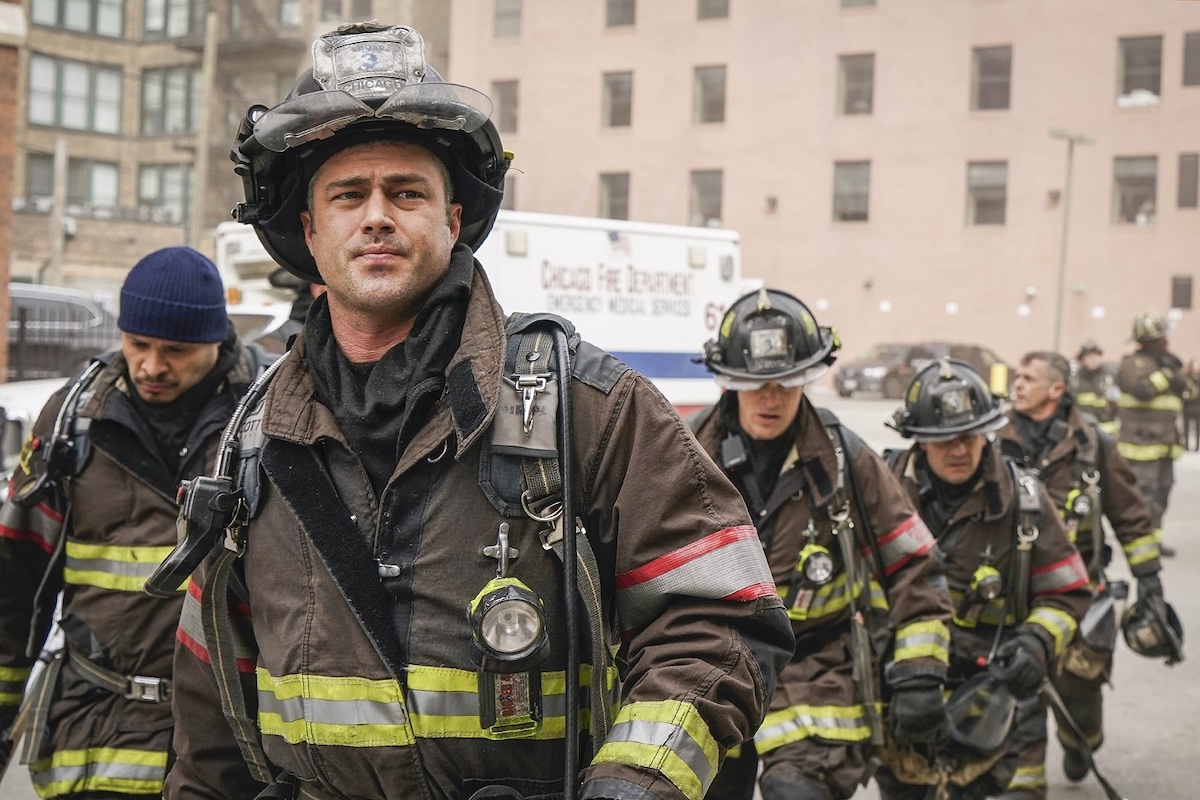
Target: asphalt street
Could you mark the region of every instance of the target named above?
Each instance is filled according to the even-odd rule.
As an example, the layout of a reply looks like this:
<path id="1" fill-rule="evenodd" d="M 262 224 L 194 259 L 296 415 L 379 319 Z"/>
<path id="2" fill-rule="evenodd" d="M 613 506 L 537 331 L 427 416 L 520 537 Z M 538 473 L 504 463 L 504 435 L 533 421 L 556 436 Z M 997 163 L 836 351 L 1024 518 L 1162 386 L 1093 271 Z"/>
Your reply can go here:
<path id="1" fill-rule="evenodd" d="M 1097 764 L 1106 778 L 1126 800 L 1189 800 L 1198 796 L 1194 771 L 1200 763 L 1200 653 L 1171 668 L 1133 654 L 1122 642 L 1118 648 L 1113 686 L 1106 696 L 1106 743 L 1097 756 Z M 1200 453 L 1186 453 L 1176 464 L 1176 483 L 1164 528 L 1166 538 L 1178 551 L 1178 557 L 1167 561 L 1163 576 L 1168 600 L 1175 606 L 1189 635 L 1200 635 L 1200 593 L 1194 589 L 1200 579 Z M 840 399 L 834 392 L 813 391 L 814 402 L 829 408 L 876 449 L 904 445 L 903 440 L 882 425 L 898 403 L 873 399 Z M 1052 735 L 1048 768 L 1050 800 L 1110 800 L 1093 777 L 1074 785 L 1061 774 L 1061 754 Z M 0 785 L 0 800 L 37 800 L 24 769 L 15 764 Z M 876 800 L 880 796 L 873 785 L 857 792 L 853 800 Z M 1109 570 L 1113 577 L 1129 577 L 1123 561 Z M 1185 651 L 1192 640 L 1185 638 Z"/>

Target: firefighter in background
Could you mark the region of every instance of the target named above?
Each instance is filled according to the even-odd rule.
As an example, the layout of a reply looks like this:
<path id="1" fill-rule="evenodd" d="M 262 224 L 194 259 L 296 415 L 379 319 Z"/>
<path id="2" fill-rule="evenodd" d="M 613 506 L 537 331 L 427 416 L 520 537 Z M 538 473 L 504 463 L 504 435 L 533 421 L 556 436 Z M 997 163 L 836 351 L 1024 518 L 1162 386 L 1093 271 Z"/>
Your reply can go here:
<path id="1" fill-rule="evenodd" d="M 944 722 L 942 691 L 947 660 L 949 604 L 935 581 L 938 566 L 932 537 L 882 460 L 853 433 L 807 399 L 803 387 L 826 373 L 838 346 L 835 332 L 818 324 L 807 307 L 790 294 L 765 288 L 738 299 L 723 318 L 717 339 L 704 345 L 705 362 L 724 392 L 719 402 L 691 419 L 699 442 L 738 487 L 750 510 L 798 641 L 794 656 L 782 672 L 763 725 L 738 759 L 729 760 L 708 796 L 725 800 L 753 797 L 757 758 L 762 759 L 761 794 L 763 800 L 828 800 L 848 798 L 869 778 L 872 758 L 886 731 L 878 713 L 881 689 L 889 699 L 890 734 L 904 744 L 935 740 Z"/>
<path id="2" fill-rule="evenodd" d="M 1117 430 L 1116 417 L 1119 394 L 1114 377 L 1103 367 L 1103 350 L 1096 342 L 1089 340 L 1082 345 L 1077 356 L 1078 370 L 1070 379 L 1071 390 L 1075 405 L 1080 411 L 1090 414 L 1098 422 L 1100 429 L 1111 436 L 1115 436 Z"/>
<path id="3" fill-rule="evenodd" d="M 1001 452 L 1035 471 L 1065 523 L 1069 535 L 1084 560 L 1098 603 L 1111 610 L 1113 600 L 1104 573 L 1112 557 L 1112 547 L 1105 542 L 1105 518 L 1109 523 L 1138 586 L 1138 596 L 1163 595 L 1159 546 L 1149 511 L 1138 490 L 1132 470 L 1117 449 L 1115 441 L 1084 414 L 1067 386 L 1069 363 L 1056 352 L 1031 352 L 1022 357 L 1014 384 L 1012 408 L 1007 413 L 1010 423 L 996 433 Z M 1111 681 L 1114 648 L 1117 636 L 1115 612 L 1099 617 L 1096 630 L 1080 630 L 1051 671 L 1051 678 L 1073 720 L 1085 736 L 1087 749 L 1094 751 L 1103 743 L 1102 686 Z M 1026 798 L 1045 798 L 1046 784 L 1044 746 L 1025 751 L 1009 790 Z M 1080 781 L 1087 775 L 1088 762 L 1069 722 L 1056 710 L 1058 736 L 1064 751 L 1063 769 L 1069 780 Z"/>
<path id="4" fill-rule="evenodd" d="M 176 543 L 177 488 L 181 480 L 207 472 L 214 463 L 219 435 L 258 368 L 258 359 L 238 342 L 225 310 L 225 296 L 216 266 L 190 248 L 171 247 L 148 254 L 129 271 L 120 293 L 120 350 L 97 360 L 47 402 L 24 449 L 0 516 L 0 711 L 0 727 L 11 723 L 32 665 L 47 638 L 60 591 L 62 646 L 53 641 L 41 656 L 45 664 L 26 692 L 24 743 L 20 755 L 41 798 L 107 798 L 160 795 L 171 752 L 172 717 L 170 699 L 174 642 L 185 587 L 176 583 L 167 599 L 150 598 L 141 589 L 151 570 Z"/>
<path id="5" fill-rule="evenodd" d="M 255 387 L 230 435 L 237 439 L 240 510 L 230 541 L 196 572 L 181 617 L 176 662 L 177 756 L 164 792 L 172 800 L 252 798 L 268 783 L 272 797 L 369 800 L 558 797 L 700 800 L 725 755 L 758 727 L 776 672 L 795 643 L 741 498 L 647 379 L 576 336 L 565 321 L 518 315 L 508 324 L 472 251 L 485 239 L 500 208 L 508 162 L 482 93 L 444 81 L 425 61 L 422 36 L 413 29 L 370 22 L 342 26 L 313 44 L 314 64 L 279 107 L 250 109 L 233 150 L 247 195 L 238 211 L 285 267 L 307 281 L 326 283 L 287 355 Z M 188 533 L 215 531 L 200 490 L 225 497 L 219 476 L 187 487 L 183 517 Z"/>
<path id="6" fill-rule="evenodd" d="M 1181 418 L 1185 401 L 1197 393 L 1197 384 L 1186 375 L 1182 361 L 1168 350 L 1168 327 L 1166 317 L 1156 312 L 1143 312 L 1135 318 L 1132 335 L 1138 346 L 1137 350 L 1123 358 L 1117 376 L 1117 383 L 1120 393 L 1118 403 L 1118 449 L 1131 466 L 1150 512 L 1156 534 L 1162 542 L 1162 526 L 1174 480 L 1174 460 L 1183 453 Z M 1161 555 L 1169 558 L 1176 553 L 1173 547 L 1162 544 Z"/>
<path id="7" fill-rule="evenodd" d="M 1032 475 L 1003 457 L 989 436 L 1006 424 L 1005 412 L 983 378 L 967 363 L 945 358 L 920 370 L 907 390 L 905 403 L 888 425 L 916 443 L 909 450 L 889 453 L 889 462 L 935 537 L 946 562 L 949 591 L 954 608 L 948 688 L 957 689 L 986 670 L 1017 699 L 1015 722 L 995 752 L 963 755 L 953 749 L 958 741 L 951 716 L 951 737 L 930 764 L 958 765 L 955 777 L 968 782 L 952 788 L 952 797 L 974 800 L 1004 792 L 1015 772 L 1018 753 L 1045 740 L 1045 712 L 1038 695 L 1050 663 L 1066 649 L 1091 598 L 1085 566 L 1069 540 L 1053 504 Z M 905 761 L 891 760 L 878 776 L 883 797 L 892 800 L 920 799 L 939 776 Z"/>

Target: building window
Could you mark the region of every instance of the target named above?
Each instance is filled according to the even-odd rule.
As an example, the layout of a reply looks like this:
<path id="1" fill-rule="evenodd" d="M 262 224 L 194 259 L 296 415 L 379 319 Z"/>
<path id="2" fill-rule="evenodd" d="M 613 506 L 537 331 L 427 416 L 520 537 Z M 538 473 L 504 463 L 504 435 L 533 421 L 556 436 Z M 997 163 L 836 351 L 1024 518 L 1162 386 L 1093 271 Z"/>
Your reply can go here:
<path id="1" fill-rule="evenodd" d="M 603 74 L 602 101 L 602 124 L 606 127 L 626 127 L 631 125 L 632 107 L 632 90 L 633 72 L 617 72 Z"/>
<path id="2" fill-rule="evenodd" d="M 68 159 L 66 213 L 78 216 L 105 216 L 116 208 L 118 196 L 119 166 L 113 163 L 79 159 Z M 27 158 L 26 197 L 36 208 L 50 210 L 53 201 L 54 187 L 54 155 L 32 153 Z"/>
<path id="3" fill-rule="evenodd" d="M 839 56 L 839 110 L 842 115 L 872 114 L 873 104 L 874 54 L 861 54 Z"/>
<path id="4" fill-rule="evenodd" d="M 302 9 L 301 0 L 280 0 L 279 13 L 279 22 L 282 27 L 297 27 L 301 25 L 302 21 Z"/>
<path id="5" fill-rule="evenodd" d="M 726 73 L 726 66 L 695 67 L 693 87 L 693 121 L 700 123 L 712 123 L 725 122 Z"/>
<path id="6" fill-rule="evenodd" d="M 606 27 L 631 26 L 635 24 L 636 16 L 636 0 L 606 0 Z"/>
<path id="7" fill-rule="evenodd" d="M 974 48 L 972 67 L 972 110 L 991 110 L 1008 109 L 1010 105 L 1012 50 L 1011 46 Z"/>
<path id="8" fill-rule="evenodd" d="M 138 203 L 143 216 L 150 221 L 172 224 L 183 224 L 189 217 L 189 190 L 191 179 L 191 166 L 186 164 L 170 164 L 166 165 L 146 165 L 139 170 L 138 191 Z"/>
<path id="9" fill-rule="evenodd" d="M 729 16 L 729 0 L 698 0 L 697 7 L 697 19 L 703 19 L 726 18 Z"/>
<path id="10" fill-rule="evenodd" d="M 149 40 L 184 37 L 203 34 L 204 18 L 207 10 L 205 0 L 146 0 L 144 12 L 144 37 Z"/>
<path id="11" fill-rule="evenodd" d="M 1006 220 L 1006 202 L 1007 164 L 1003 161 L 996 162 L 969 162 L 967 170 L 967 225 L 1004 225 Z"/>
<path id="12" fill-rule="evenodd" d="M 1200 177 L 1200 154 L 1194 153 L 1181 153 L 1179 159 L 1178 194 L 1178 208 L 1198 208 L 1198 177 Z"/>
<path id="13" fill-rule="evenodd" d="M 53 126 L 76 130 L 115 134 L 120 133 L 120 116 L 122 72 L 118 69 L 109 69 L 79 62 L 62 60 L 34 54 L 30 57 L 29 68 L 28 120 L 31 124 Z"/>
<path id="14" fill-rule="evenodd" d="M 1185 34 L 1184 43 L 1183 70 L 1183 86 L 1195 86 L 1200 85 L 1200 32 L 1189 32 Z"/>
<path id="15" fill-rule="evenodd" d="M 187 65 L 162 69 L 150 69 L 143 72 L 142 83 L 141 134 L 148 135 L 191 133 L 196 131 L 200 113 L 201 91 L 200 71 Z"/>
<path id="16" fill-rule="evenodd" d="M 841 8 L 876 6 L 876 0 L 841 0 Z"/>
<path id="17" fill-rule="evenodd" d="M 504 182 L 504 191 L 501 203 L 501 209 L 506 210 L 516 210 L 517 179 L 510 170 L 506 175 Z"/>
<path id="18" fill-rule="evenodd" d="M 493 20 L 493 35 L 498 38 L 505 37 L 519 37 L 521 29 L 522 0 L 495 0 Z"/>
<path id="19" fill-rule="evenodd" d="M 491 95 L 494 105 L 494 117 L 499 133 L 512 133 L 517 131 L 518 111 L 518 82 L 514 80 L 492 82 Z"/>
<path id="20" fill-rule="evenodd" d="M 1158 36 L 1123 38 L 1119 40 L 1120 50 L 1120 79 L 1117 102 L 1119 107 L 1128 107 L 1154 105 L 1158 104 L 1161 89 L 1162 37 Z"/>
<path id="21" fill-rule="evenodd" d="M 1193 306 L 1193 278 L 1189 275 L 1177 275 L 1172 277 L 1171 298 L 1171 309 L 1191 310 Z"/>
<path id="22" fill-rule="evenodd" d="M 34 24 L 103 36 L 120 38 L 123 34 L 124 10 L 124 0 L 33 0 L 30 10 L 31 20 Z"/>
<path id="23" fill-rule="evenodd" d="M 321 0 L 320 5 L 320 20 L 326 22 L 340 20 L 342 15 L 341 0 Z"/>
<path id="24" fill-rule="evenodd" d="M 598 216 L 602 218 L 625 220 L 629 219 L 629 196 L 630 174 L 626 173 L 604 173 L 600 174 L 599 211 Z"/>
<path id="25" fill-rule="evenodd" d="M 1154 155 L 1147 157 L 1118 157 L 1114 159 L 1113 219 L 1120 224 L 1146 225 L 1154 222 L 1156 206 L 1157 159 Z"/>
<path id="26" fill-rule="evenodd" d="M 835 221 L 868 221 L 870 172 L 870 161 L 855 161 L 851 162 L 834 162 L 834 182 L 833 215 Z"/>
<path id="27" fill-rule="evenodd" d="M 719 170 L 700 170 L 691 172 L 690 181 L 690 197 L 689 224 L 693 226 L 710 227 L 720 227 L 723 184 L 723 173 Z"/>

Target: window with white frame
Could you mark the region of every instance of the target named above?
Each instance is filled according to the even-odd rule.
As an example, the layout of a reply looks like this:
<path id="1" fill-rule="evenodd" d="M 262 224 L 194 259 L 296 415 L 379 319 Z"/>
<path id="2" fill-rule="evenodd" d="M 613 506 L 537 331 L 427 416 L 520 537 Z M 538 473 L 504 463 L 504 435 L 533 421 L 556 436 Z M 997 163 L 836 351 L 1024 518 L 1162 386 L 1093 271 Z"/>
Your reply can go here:
<path id="1" fill-rule="evenodd" d="M 116 208 L 118 197 L 119 167 L 116 163 L 72 158 L 68 159 L 66 213 L 78 216 L 106 215 Z M 54 158 L 53 154 L 29 153 L 26 162 L 26 200 L 38 208 L 49 208 L 54 194 Z"/>
<path id="2" fill-rule="evenodd" d="M 856 115 L 871 114 L 873 108 L 874 54 L 839 55 L 839 90 L 838 111 L 844 115 Z"/>
<path id="3" fill-rule="evenodd" d="M 494 107 L 493 117 L 499 132 L 504 133 L 516 132 L 518 124 L 518 81 L 514 80 L 494 81 L 491 86 L 491 97 Z"/>
<path id="4" fill-rule="evenodd" d="M 835 221 L 847 221 L 864 222 L 869 220 L 870 161 L 838 161 L 834 165 L 833 217 Z"/>
<path id="5" fill-rule="evenodd" d="M 1158 104 L 1161 90 L 1162 48 L 1162 36 L 1157 36 L 1121 38 L 1119 42 L 1120 70 L 1117 103 L 1119 107 L 1132 107 Z"/>
<path id="6" fill-rule="evenodd" d="M 204 28 L 204 20 L 207 9 L 206 0 L 145 0 L 144 15 L 144 37 L 148 40 L 177 38 L 202 35 Z"/>
<path id="7" fill-rule="evenodd" d="M 201 96 L 201 79 L 199 70 L 188 65 L 168 68 L 144 70 L 142 80 L 141 132 L 146 135 L 178 134 L 195 132 L 199 120 Z"/>
<path id="8" fill-rule="evenodd" d="M 279 11 L 279 22 L 282 27 L 297 27 L 301 25 L 303 18 L 301 0 L 280 0 Z"/>
<path id="9" fill-rule="evenodd" d="M 693 121 L 699 123 L 717 123 L 725 121 L 726 81 L 726 66 L 710 66 L 696 67 L 694 71 L 693 92 Z"/>
<path id="10" fill-rule="evenodd" d="M 967 202 L 966 221 L 968 225 L 1004 225 L 1006 221 L 1007 161 L 987 161 L 985 162 L 969 162 L 967 166 Z"/>
<path id="11" fill-rule="evenodd" d="M 29 59 L 28 118 L 30 124 L 52 126 L 76 130 L 115 134 L 121 131 L 120 116 L 122 77 L 121 70 L 34 54 Z"/>
<path id="12" fill-rule="evenodd" d="M 603 74 L 602 97 L 602 126 L 607 127 L 627 127 L 631 125 L 632 113 L 632 92 L 633 72 L 613 72 Z"/>
<path id="13" fill-rule="evenodd" d="M 723 172 L 719 170 L 697 170 L 690 173 L 690 193 L 689 224 L 693 226 L 706 227 L 721 227 L 722 214 Z"/>
<path id="14" fill-rule="evenodd" d="M 522 0 L 494 0 L 493 35 L 498 38 L 520 36 L 522 17 Z"/>
<path id="15" fill-rule="evenodd" d="M 726 18 L 729 16 L 729 0 L 698 0 L 697 7 L 697 19 L 703 19 Z"/>
<path id="16" fill-rule="evenodd" d="M 1115 157 L 1114 162 L 1113 207 L 1113 221 L 1119 224 L 1149 225 L 1156 220 L 1157 156 L 1141 156 L 1139 157 Z"/>
<path id="17" fill-rule="evenodd" d="M 1001 110 L 1010 108 L 1012 53 L 1012 46 L 974 47 L 972 59 L 972 86 L 971 109 L 976 110 Z"/>
<path id="18" fill-rule="evenodd" d="M 144 165 L 139 169 L 138 186 L 138 203 L 144 217 L 149 221 L 171 224 L 183 224 L 189 217 L 189 206 L 191 175 L 191 166 L 187 164 L 161 164 L 157 165 Z"/>
<path id="19" fill-rule="evenodd" d="M 30 18 L 33 24 L 59 28 L 72 31 L 116 38 L 122 37 L 124 29 L 124 0 L 32 0 L 30 7 Z"/>
<path id="20" fill-rule="evenodd" d="M 629 219 L 629 197 L 630 175 L 627 171 L 619 173 L 601 173 L 600 178 L 599 205 L 598 216 L 602 218 L 625 220 Z"/>
<path id="21" fill-rule="evenodd" d="M 636 18 L 636 0 L 606 0 L 606 27 L 612 27 L 631 26 L 635 24 Z"/>

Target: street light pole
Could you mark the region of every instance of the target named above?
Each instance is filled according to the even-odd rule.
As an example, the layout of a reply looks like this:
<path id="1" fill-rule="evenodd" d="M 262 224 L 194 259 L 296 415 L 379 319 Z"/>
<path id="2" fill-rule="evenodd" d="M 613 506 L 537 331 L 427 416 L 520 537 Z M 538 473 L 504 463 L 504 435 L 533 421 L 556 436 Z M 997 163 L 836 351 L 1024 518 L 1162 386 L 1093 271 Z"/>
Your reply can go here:
<path id="1" fill-rule="evenodd" d="M 1049 134 L 1052 138 L 1065 139 L 1068 143 L 1065 184 L 1063 194 L 1063 220 L 1057 278 L 1056 310 L 1053 343 L 1054 352 L 1061 352 L 1061 336 L 1063 309 L 1065 298 L 1065 275 L 1073 165 L 1074 144 L 1093 144 L 1093 139 L 1089 136 L 1064 129 L 1057 128 L 1050 130 Z"/>

